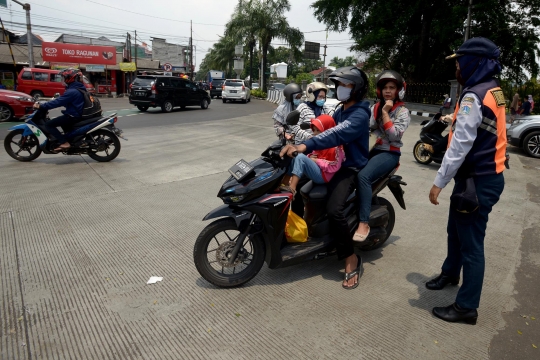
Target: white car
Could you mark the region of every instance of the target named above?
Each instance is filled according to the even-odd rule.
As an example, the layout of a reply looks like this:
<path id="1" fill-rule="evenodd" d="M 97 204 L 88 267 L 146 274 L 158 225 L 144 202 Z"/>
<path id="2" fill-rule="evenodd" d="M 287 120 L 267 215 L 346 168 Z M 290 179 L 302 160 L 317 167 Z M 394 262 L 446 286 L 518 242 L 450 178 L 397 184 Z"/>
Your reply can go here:
<path id="1" fill-rule="evenodd" d="M 507 140 L 512 145 L 521 148 L 529 157 L 540 158 L 540 116 L 536 115 L 527 115 L 529 116 L 518 117 L 509 127 L 507 123 Z"/>
<path id="2" fill-rule="evenodd" d="M 249 102 L 251 98 L 251 93 L 249 88 L 244 80 L 236 79 L 226 79 L 222 87 L 222 100 L 225 104 L 227 100 L 232 101 L 240 101 L 243 103 Z"/>

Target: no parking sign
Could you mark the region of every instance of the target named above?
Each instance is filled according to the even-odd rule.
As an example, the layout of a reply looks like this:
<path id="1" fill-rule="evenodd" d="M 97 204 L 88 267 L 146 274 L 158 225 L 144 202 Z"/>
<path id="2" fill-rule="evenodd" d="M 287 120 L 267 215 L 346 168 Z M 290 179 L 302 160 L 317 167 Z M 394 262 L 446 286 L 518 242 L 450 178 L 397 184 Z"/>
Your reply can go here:
<path id="1" fill-rule="evenodd" d="M 163 64 L 163 70 L 166 72 L 172 72 L 173 68 L 172 64 L 168 63 L 164 63 L 166 64 Z"/>

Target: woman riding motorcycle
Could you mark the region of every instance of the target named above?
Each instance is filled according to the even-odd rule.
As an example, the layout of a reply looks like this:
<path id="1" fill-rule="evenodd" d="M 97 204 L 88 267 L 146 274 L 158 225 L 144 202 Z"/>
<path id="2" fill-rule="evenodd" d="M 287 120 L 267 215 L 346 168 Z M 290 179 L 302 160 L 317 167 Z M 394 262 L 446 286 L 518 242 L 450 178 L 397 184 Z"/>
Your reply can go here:
<path id="1" fill-rule="evenodd" d="M 355 186 L 357 174 L 368 162 L 369 128 L 370 110 L 368 101 L 364 101 L 369 87 L 367 75 L 361 70 L 352 65 L 335 70 L 328 78 L 336 84 L 337 97 L 343 104 L 335 112 L 333 117 L 337 125 L 317 136 L 312 137 L 299 145 L 286 145 L 281 151 L 280 155 L 293 156 L 295 152 L 304 153 L 330 148 L 343 145 L 346 158 L 341 167 L 328 184 L 327 214 L 334 239 L 339 260 L 345 260 L 345 278 L 342 286 L 346 289 L 353 289 L 357 287 L 359 278 L 362 271 L 362 262 L 360 256 L 355 255 L 352 237 L 345 213 L 345 203 Z"/>
<path id="2" fill-rule="evenodd" d="M 312 132 L 310 128 L 306 130 L 301 129 L 300 125 L 304 123 L 307 124 L 311 124 L 311 120 L 323 114 L 326 114 L 332 116 L 336 108 L 325 106 L 326 96 L 328 89 L 324 83 L 320 82 L 313 82 L 308 84 L 306 90 L 306 102 L 300 104 L 297 109 L 300 113 L 300 118 L 298 124 L 291 127 L 291 131 L 294 136 L 295 144 L 299 144 L 306 140 L 312 136 Z"/>
<path id="3" fill-rule="evenodd" d="M 283 126 L 286 122 L 287 115 L 294 110 L 300 105 L 301 101 L 302 91 L 301 87 L 298 84 L 293 83 L 286 85 L 283 91 L 284 96 L 284 100 L 282 104 L 278 106 L 274 112 L 272 117 L 274 120 L 274 129 L 278 137 L 284 134 L 284 128 Z"/>

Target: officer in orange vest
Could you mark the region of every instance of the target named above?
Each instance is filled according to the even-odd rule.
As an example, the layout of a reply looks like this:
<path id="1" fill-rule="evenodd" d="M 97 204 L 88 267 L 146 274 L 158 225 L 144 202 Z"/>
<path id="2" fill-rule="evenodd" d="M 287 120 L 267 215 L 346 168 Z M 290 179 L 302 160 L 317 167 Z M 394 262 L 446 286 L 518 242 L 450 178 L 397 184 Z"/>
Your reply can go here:
<path id="1" fill-rule="evenodd" d="M 442 189 L 454 178 L 455 184 L 451 198 L 447 229 L 448 237 L 448 251 L 439 276 L 427 282 L 426 287 L 431 290 L 439 290 L 450 284 L 455 285 L 459 283 L 461 270 L 463 270 L 463 281 L 454 303 L 450 306 L 433 308 L 434 315 L 448 322 L 465 322 L 471 324 L 476 324 L 485 268 L 484 247 L 484 240 L 489 214 L 499 199 L 504 187 L 503 172 L 506 164 L 506 123 L 504 95 L 495 76 L 501 72 L 501 66 L 498 60 L 501 50 L 488 38 L 476 37 L 465 41 L 455 54 L 447 57 L 456 61 L 456 78 L 464 88 L 454 113 L 452 126 L 449 137 L 448 148 L 429 195 L 431 203 L 438 205 L 437 199 Z"/>

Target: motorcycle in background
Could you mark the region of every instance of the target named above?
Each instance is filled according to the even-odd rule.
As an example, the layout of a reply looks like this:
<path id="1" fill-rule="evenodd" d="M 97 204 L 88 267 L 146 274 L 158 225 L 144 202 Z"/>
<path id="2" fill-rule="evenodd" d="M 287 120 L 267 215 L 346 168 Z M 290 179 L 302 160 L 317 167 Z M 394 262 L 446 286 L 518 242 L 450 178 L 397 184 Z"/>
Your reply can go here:
<path id="1" fill-rule="evenodd" d="M 122 130 L 114 126 L 117 121 L 116 113 L 103 117 L 98 117 L 81 121 L 73 124 L 70 128 L 64 128 L 64 132 L 72 147 L 61 152 L 66 155 L 73 155 L 86 154 L 93 159 L 100 162 L 107 162 L 113 160 L 119 155 L 121 147 L 119 137 L 126 140 L 122 135 Z M 43 126 L 48 119 L 48 111 L 38 110 L 22 118 L 25 123 L 14 126 L 9 129 L 10 133 L 4 138 L 4 147 L 9 156 L 19 161 L 25 162 L 34 160 L 40 156 L 42 152 L 46 154 L 58 154 L 54 150 L 58 145 L 58 141 L 47 132 Z"/>
<path id="2" fill-rule="evenodd" d="M 427 165 L 433 162 L 440 164 L 444 158 L 446 147 L 444 151 L 436 151 L 432 153 L 425 149 L 424 144 L 434 145 L 445 137 L 441 134 L 447 129 L 449 122 L 441 119 L 442 113 L 436 113 L 431 120 L 426 120 L 421 123 L 422 127 L 420 133 L 420 140 L 415 145 L 413 149 L 413 153 L 415 160 L 421 164 Z"/>

